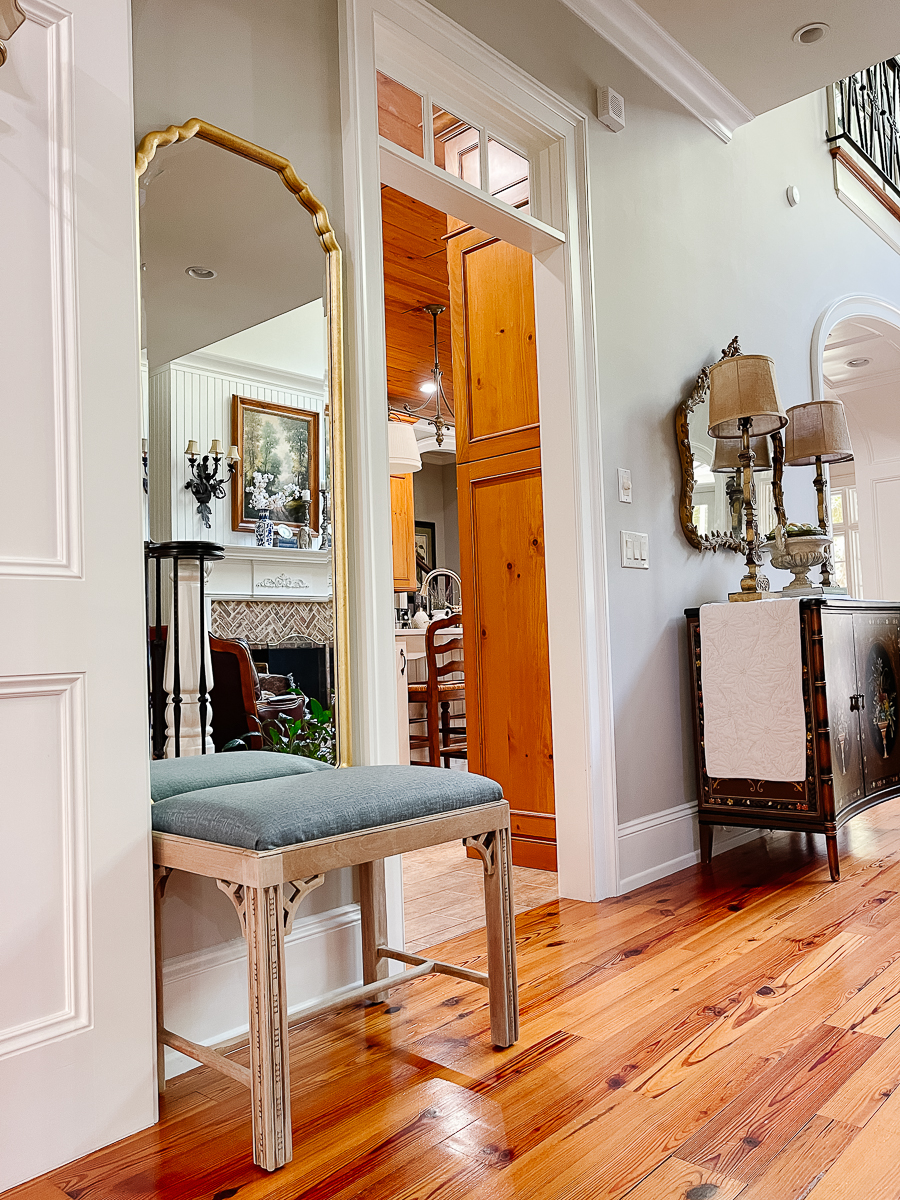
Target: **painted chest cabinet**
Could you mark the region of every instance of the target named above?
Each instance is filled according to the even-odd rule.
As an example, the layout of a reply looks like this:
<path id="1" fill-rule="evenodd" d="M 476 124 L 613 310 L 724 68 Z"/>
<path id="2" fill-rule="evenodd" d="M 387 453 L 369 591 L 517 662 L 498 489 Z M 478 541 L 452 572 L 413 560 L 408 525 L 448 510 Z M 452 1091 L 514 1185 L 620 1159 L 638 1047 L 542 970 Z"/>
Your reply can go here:
<path id="1" fill-rule="evenodd" d="M 900 795 L 900 717 L 898 694 L 900 675 L 900 603 L 869 602 L 838 597 L 807 597 L 800 601 L 800 628 L 806 734 L 806 778 L 800 783 L 710 777 L 706 771 L 701 671 L 702 649 L 698 608 L 686 610 L 698 794 L 698 814 L 703 862 L 710 862 L 714 825 L 817 832 L 825 835 L 832 880 L 840 878 L 837 831 L 849 819 L 875 804 Z"/>

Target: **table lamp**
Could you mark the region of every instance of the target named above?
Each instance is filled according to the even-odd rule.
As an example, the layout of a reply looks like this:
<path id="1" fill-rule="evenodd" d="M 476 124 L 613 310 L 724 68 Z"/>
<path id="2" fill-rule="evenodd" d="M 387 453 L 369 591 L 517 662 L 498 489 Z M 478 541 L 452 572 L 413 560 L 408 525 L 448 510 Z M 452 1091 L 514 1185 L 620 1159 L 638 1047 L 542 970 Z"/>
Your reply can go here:
<path id="1" fill-rule="evenodd" d="M 792 407 L 788 412 L 790 422 L 785 437 L 785 462 L 792 466 L 816 465 L 816 474 L 814 484 L 817 494 L 819 527 L 825 535 L 830 534 L 825 501 L 825 480 L 822 468 L 823 463 L 835 463 L 853 459 L 853 453 L 843 404 L 838 398 L 810 402 Z M 829 546 L 821 570 L 823 588 L 832 587 L 831 571 L 833 565 Z"/>
<path id="2" fill-rule="evenodd" d="M 757 539 L 755 512 L 755 491 L 752 478 L 756 456 L 752 444 L 753 439 L 776 433 L 789 423 L 778 394 L 773 360 L 765 356 L 755 355 L 739 355 L 724 358 L 709 368 L 709 434 L 717 440 L 740 441 L 738 457 L 742 472 L 747 571 L 741 582 L 741 591 L 729 594 L 730 601 L 750 601 L 764 598 L 768 583 L 758 577 L 758 565 L 761 560 Z"/>
<path id="3" fill-rule="evenodd" d="M 711 472 L 719 474 L 727 474 L 733 477 L 726 480 L 725 489 L 731 516 L 733 530 L 740 530 L 740 514 L 743 491 L 742 484 L 742 466 L 739 460 L 741 445 L 738 441 L 717 440 L 715 444 L 715 449 Z M 755 456 L 753 471 L 758 472 L 770 469 L 772 465 L 769 437 L 756 437 L 751 439 L 751 447 Z"/>

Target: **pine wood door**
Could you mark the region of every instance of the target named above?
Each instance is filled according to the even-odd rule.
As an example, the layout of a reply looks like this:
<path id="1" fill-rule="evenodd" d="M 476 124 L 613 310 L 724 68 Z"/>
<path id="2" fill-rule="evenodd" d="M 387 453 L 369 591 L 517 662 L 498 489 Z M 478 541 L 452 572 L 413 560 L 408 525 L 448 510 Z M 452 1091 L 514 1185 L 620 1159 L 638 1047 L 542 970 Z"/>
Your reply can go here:
<path id="1" fill-rule="evenodd" d="M 512 810 L 513 860 L 517 865 L 556 870 L 555 819 L 535 327 L 531 257 L 474 229 L 449 238 L 448 255 L 453 333 L 460 549 L 466 670 L 468 769 L 499 781 Z"/>

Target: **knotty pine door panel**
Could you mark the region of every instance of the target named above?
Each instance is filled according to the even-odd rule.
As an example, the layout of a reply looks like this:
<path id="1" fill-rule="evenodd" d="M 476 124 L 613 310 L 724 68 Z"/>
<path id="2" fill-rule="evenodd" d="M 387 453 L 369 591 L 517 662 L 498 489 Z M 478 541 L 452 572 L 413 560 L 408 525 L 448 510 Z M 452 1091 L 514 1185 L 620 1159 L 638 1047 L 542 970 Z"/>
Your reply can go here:
<path id="1" fill-rule="evenodd" d="M 515 864 L 556 870 L 553 766 L 540 451 L 535 449 L 457 466 L 465 657 L 469 769 L 500 782 L 512 810 L 513 856 Z"/>
<path id="2" fill-rule="evenodd" d="M 413 479 L 411 474 L 400 476 L 390 476 L 392 524 L 393 578 L 395 591 L 417 591 L 415 543 L 414 500 Z"/>
<path id="3" fill-rule="evenodd" d="M 452 323 L 457 460 L 458 464 L 539 447 L 540 443 L 533 275 L 532 257 L 521 250 L 472 228 L 449 237 L 447 253 Z"/>

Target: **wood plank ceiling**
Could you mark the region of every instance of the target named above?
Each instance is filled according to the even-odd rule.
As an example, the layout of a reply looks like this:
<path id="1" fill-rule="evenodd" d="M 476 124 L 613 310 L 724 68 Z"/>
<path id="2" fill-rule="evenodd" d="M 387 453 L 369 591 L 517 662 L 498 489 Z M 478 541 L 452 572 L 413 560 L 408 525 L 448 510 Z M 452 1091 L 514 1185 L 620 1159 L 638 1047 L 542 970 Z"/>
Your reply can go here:
<path id="1" fill-rule="evenodd" d="M 425 304 L 443 304 L 447 311 L 438 317 L 439 351 L 445 395 L 453 405 L 452 358 L 446 242 L 448 224 L 446 215 L 387 186 L 381 186 L 382 207 L 388 398 L 391 405 L 400 409 L 407 403 L 416 408 L 426 398 L 420 386 L 430 380 L 433 356 L 431 316 L 421 310 Z M 423 417 L 433 415 L 435 405 L 431 403 L 417 415 Z"/>

